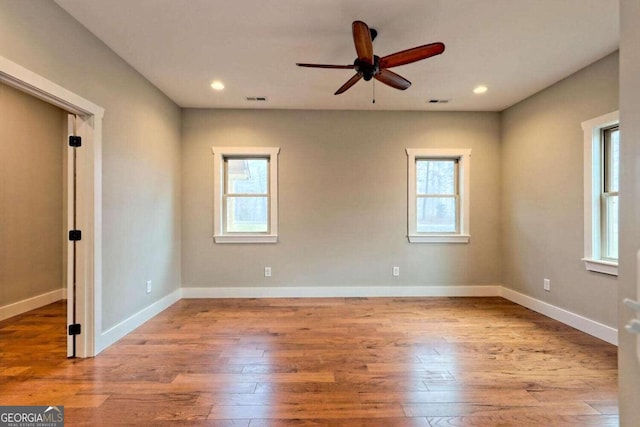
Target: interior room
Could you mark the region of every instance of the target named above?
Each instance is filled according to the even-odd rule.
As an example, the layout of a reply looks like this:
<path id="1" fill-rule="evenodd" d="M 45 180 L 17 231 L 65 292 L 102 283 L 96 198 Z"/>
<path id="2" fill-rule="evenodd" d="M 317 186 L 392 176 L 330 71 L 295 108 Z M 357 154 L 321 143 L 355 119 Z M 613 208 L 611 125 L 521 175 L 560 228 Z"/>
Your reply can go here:
<path id="1" fill-rule="evenodd" d="M 417 1 L 251 1 L 222 5 L 204 1 L 0 0 L 0 406 L 62 406 L 68 424 L 207 425 L 536 425 L 635 426 L 639 423 L 640 364 L 637 275 L 640 228 L 639 114 L 640 110 L 640 4 L 624 0 L 535 0 L 520 2 Z"/>

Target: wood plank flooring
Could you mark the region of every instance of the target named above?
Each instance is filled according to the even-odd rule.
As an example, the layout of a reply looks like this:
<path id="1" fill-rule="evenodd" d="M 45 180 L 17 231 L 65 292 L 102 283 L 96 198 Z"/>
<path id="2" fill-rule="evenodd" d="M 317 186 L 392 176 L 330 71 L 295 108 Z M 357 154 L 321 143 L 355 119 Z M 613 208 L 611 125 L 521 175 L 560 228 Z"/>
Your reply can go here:
<path id="1" fill-rule="evenodd" d="M 0 405 L 65 405 L 66 426 L 137 425 L 143 426 L 188 425 L 260 427 L 265 426 L 420 426 L 424 427 L 459 426 L 573 426 L 588 427 L 617 426 L 617 348 L 501 298 L 339 298 L 335 299 L 256 299 L 182 300 L 93 359 L 65 359 L 65 307 L 62 301 L 0 323 Z"/>

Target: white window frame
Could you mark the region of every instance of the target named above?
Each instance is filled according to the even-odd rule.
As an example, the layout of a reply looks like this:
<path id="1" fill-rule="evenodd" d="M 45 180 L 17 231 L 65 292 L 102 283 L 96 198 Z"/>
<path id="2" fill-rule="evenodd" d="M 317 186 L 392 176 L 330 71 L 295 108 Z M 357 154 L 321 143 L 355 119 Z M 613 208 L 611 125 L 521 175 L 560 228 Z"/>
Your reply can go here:
<path id="1" fill-rule="evenodd" d="M 615 111 L 589 120 L 582 123 L 584 138 L 584 254 L 583 260 L 587 270 L 616 276 L 618 276 L 618 262 L 602 259 L 601 246 L 601 238 L 602 234 L 601 225 L 602 207 L 601 198 L 603 179 L 603 130 L 619 124 L 619 112 Z"/>
<path id="2" fill-rule="evenodd" d="M 214 159 L 214 243 L 276 243 L 278 239 L 278 161 L 279 147 L 212 147 Z M 225 180 L 225 159 L 234 157 L 260 157 L 269 159 L 269 191 L 268 195 L 269 217 L 268 232 L 262 233 L 226 233 L 224 227 L 224 205 L 223 201 Z"/>
<path id="3" fill-rule="evenodd" d="M 406 148 L 408 167 L 408 239 L 410 243 L 468 243 L 470 239 L 469 225 L 470 215 L 470 167 L 471 149 L 466 149 Z M 458 213 L 459 229 L 457 233 L 432 233 L 418 232 L 416 216 L 417 209 L 416 180 L 416 159 L 457 159 L 457 174 L 459 201 Z"/>

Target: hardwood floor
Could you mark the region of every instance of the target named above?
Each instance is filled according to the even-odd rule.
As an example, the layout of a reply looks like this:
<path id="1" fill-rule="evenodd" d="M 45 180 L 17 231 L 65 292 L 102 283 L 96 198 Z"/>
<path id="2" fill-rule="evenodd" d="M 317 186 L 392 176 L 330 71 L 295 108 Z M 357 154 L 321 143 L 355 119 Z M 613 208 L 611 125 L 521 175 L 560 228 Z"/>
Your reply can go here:
<path id="1" fill-rule="evenodd" d="M 65 359 L 64 304 L 59 302 L 0 323 L 0 405 L 64 405 L 66 425 L 198 425 L 255 427 L 262 426 L 559 426 L 617 426 L 617 348 L 500 298 L 340 298 L 336 299 L 264 299 L 182 300 L 95 358 L 70 360 Z"/>

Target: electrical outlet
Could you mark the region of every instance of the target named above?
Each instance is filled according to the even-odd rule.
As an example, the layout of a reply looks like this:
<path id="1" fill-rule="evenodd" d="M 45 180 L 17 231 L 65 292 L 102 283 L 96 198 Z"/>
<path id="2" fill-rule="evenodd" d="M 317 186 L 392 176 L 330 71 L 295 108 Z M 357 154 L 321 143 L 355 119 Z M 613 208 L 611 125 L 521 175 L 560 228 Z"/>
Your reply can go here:
<path id="1" fill-rule="evenodd" d="M 152 289 L 152 282 L 151 280 L 147 280 L 146 283 L 146 294 L 151 293 Z"/>
<path id="2" fill-rule="evenodd" d="M 392 273 L 394 277 L 396 277 L 400 275 L 400 268 L 398 266 L 394 266 L 392 270 Z"/>
<path id="3" fill-rule="evenodd" d="M 264 276 L 267 277 L 271 277 L 272 274 L 271 267 L 265 267 L 264 272 Z"/>
<path id="4" fill-rule="evenodd" d="M 550 279 L 544 279 L 543 286 L 545 291 L 551 292 L 551 288 Z"/>

